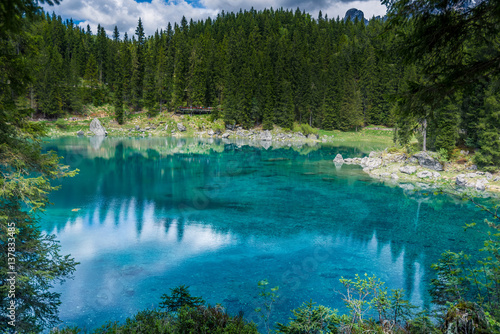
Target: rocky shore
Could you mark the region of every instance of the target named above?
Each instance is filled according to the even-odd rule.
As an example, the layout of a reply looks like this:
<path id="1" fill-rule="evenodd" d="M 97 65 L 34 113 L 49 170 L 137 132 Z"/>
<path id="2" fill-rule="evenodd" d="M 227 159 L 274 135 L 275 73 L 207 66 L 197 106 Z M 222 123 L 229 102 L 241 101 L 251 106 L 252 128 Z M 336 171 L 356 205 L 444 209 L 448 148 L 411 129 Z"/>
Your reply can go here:
<path id="1" fill-rule="evenodd" d="M 319 142 L 319 136 L 314 134 L 308 134 L 307 136 L 300 132 L 285 132 L 277 130 L 272 131 L 255 129 L 246 130 L 241 127 L 233 127 L 229 126 L 222 130 L 210 128 L 204 129 L 189 134 L 195 137 L 202 137 L 226 139 L 246 139 L 253 141 L 269 142 L 270 147 L 272 143 L 281 142 Z M 76 132 L 76 136 L 121 136 L 131 135 L 146 136 L 176 136 L 181 137 L 188 133 L 188 127 L 182 122 L 177 122 L 174 126 L 162 123 L 154 124 L 144 127 L 136 126 L 127 130 L 123 129 L 111 130 L 107 131 L 97 118 L 93 119 L 87 132 L 81 130 Z M 323 136 L 321 142 L 326 142 L 334 136 Z"/>
<path id="2" fill-rule="evenodd" d="M 333 161 L 336 165 L 347 164 L 351 164 L 360 165 L 366 173 L 375 178 L 389 180 L 400 183 L 411 182 L 424 189 L 435 188 L 451 187 L 459 191 L 470 190 L 480 192 L 500 192 L 500 173 L 494 174 L 478 170 L 476 165 L 469 166 L 452 164 L 444 166 L 427 152 L 420 152 L 409 156 L 403 153 L 388 153 L 387 150 L 383 152 L 371 152 L 368 157 L 360 158 L 343 158 L 339 153 Z"/>

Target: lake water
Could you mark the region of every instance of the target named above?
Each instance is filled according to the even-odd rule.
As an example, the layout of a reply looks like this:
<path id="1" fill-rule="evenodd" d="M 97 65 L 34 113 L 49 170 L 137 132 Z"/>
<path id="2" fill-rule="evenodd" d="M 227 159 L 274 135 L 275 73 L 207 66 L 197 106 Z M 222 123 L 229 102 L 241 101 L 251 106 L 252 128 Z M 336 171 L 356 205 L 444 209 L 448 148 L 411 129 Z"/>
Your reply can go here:
<path id="1" fill-rule="evenodd" d="M 61 293 L 60 317 L 65 324 L 91 328 L 101 326 L 106 320 L 121 321 L 142 309 L 158 306 L 161 295 L 182 284 L 189 285 L 192 295 L 201 296 L 211 304 L 222 303 L 232 314 L 242 310 L 248 319 L 260 322 L 253 309 L 260 306 L 257 283 L 264 278 L 281 289 L 272 320 L 285 321 L 291 314 L 290 310 L 309 300 L 338 309 L 342 308 L 340 278 L 366 273 L 381 278 L 389 288 L 405 288 L 408 298 L 416 305 L 429 307 L 428 283 L 432 276 L 431 266 L 446 249 L 472 251 L 480 246 L 483 235 L 474 231 L 464 231 L 463 224 L 483 220 L 483 214 L 472 205 L 443 195 L 427 195 L 371 179 L 357 166 L 336 167 L 331 161 L 338 152 L 347 157 L 361 157 L 378 147 L 307 146 L 262 147 L 256 143 L 221 141 L 204 139 L 146 138 L 127 139 L 63 138 L 48 141 L 46 147 L 65 157 L 65 163 L 81 170 L 78 176 L 62 181 L 62 189 L 51 195 L 52 205 L 43 217 L 43 231 L 56 234 L 61 243 L 62 254 L 70 254 L 80 263 L 73 279 L 55 289 Z"/>

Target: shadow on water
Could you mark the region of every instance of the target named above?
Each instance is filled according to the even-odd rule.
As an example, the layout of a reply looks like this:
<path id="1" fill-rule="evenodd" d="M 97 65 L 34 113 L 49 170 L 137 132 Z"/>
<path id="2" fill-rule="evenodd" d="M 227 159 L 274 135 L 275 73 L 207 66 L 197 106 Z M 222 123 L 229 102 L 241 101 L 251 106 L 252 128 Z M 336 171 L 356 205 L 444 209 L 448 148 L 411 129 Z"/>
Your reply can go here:
<path id="1" fill-rule="evenodd" d="M 80 169 L 79 176 L 62 182 L 63 188 L 50 196 L 54 205 L 44 217 L 43 230 L 58 234 L 64 253 L 70 253 L 80 262 L 74 279 L 58 289 L 62 294 L 61 318 L 69 323 L 97 326 L 108 320 L 120 320 L 142 309 L 158 305 L 161 295 L 178 284 L 190 285 L 193 295 L 202 295 L 211 303 L 227 300 L 231 312 L 242 310 L 253 320 L 258 281 L 267 277 L 272 285 L 279 285 L 282 297 L 277 306 L 275 320 L 284 321 L 290 316 L 289 310 L 312 298 L 316 302 L 342 309 L 341 299 L 332 292 L 341 289 L 338 279 L 360 273 L 376 274 L 391 288 L 404 288 L 412 302 L 427 307 L 430 300 L 427 290 L 431 275 L 429 268 L 445 249 L 472 251 L 481 245 L 481 233 L 464 232 L 462 226 L 474 220 L 482 220 L 482 214 L 470 205 L 442 195 L 428 196 L 367 178 L 358 166 L 335 166 L 331 161 L 339 152 L 345 157 L 360 157 L 367 153 L 357 148 L 326 146 L 261 147 L 256 142 L 164 138 L 158 139 L 76 138 L 50 140 L 45 148 L 57 151 L 71 167 Z"/>

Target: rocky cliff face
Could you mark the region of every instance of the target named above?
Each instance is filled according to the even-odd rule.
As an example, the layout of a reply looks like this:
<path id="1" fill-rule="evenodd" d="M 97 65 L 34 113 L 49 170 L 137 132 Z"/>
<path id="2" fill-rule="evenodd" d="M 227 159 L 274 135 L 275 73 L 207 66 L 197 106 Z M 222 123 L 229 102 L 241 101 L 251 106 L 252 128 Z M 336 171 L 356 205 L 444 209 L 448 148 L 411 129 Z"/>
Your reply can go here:
<path id="1" fill-rule="evenodd" d="M 366 25 L 368 22 L 369 21 L 364 18 L 364 14 L 362 11 L 355 8 L 352 8 L 348 10 L 345 15 L 344 20 L 345 21 L 349 19 L 354 22 L 356 20 L 365 22 Z"/>

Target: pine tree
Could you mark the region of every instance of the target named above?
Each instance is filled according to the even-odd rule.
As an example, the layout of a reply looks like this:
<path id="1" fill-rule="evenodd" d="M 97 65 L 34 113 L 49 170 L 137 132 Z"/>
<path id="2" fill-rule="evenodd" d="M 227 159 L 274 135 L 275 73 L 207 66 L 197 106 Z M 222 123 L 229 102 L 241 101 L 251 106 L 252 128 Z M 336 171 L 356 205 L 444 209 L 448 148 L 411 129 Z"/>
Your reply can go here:
<path id="1" fill-rule="evenodd" d="M 135 52 L 132 59 L 131 95 L 131 102 L 135 110 L 138 111 L 142 106 L 142 102 L 144 82 L 145 60 L 145 41 L 146 43 L 144 29 L 142 23 L 141 18 L 139 18 L 137 27 L 135 33 L 137 37 L 135 44 Z"/>

